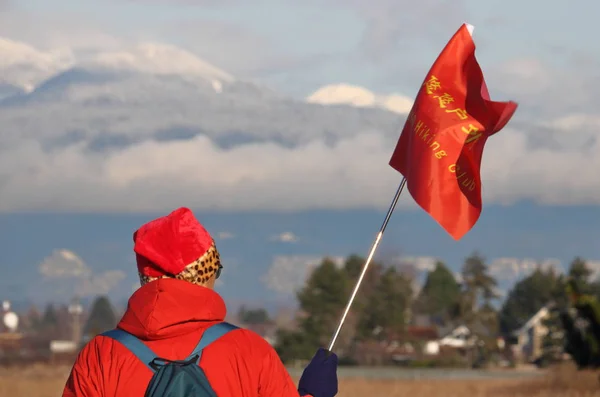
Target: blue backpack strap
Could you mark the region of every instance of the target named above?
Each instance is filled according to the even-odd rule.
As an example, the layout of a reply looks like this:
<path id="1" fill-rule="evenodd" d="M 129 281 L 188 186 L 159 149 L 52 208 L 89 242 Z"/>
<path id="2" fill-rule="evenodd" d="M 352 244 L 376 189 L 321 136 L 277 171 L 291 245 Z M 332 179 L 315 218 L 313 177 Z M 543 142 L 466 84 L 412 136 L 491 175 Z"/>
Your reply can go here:
<path id="1" fill-rule="evenodd" d="M 155 353 L 141 341 L 139 339 L 125 331 L 117 328 L 103 333 L 100 335 L 111 338 L 121 343 L 128 349 L 141 361 L 153 372 L 156 370 L 149 365 L 156 357 Z"/>
<path id="2" fill-rule="evenodd" d="M 189 361 L 192 358 L 197 355 L 198 356 L 197 363 L 199 363 L 202 356 L 202 352 L 204 348 L 221 337 L 227 333 L 231 331 L 240 328 L 236 326 L 226 322 L 222 322 L 213 325 L 207 328 L 202 335 L 201 339 L 188 358 Z"/>

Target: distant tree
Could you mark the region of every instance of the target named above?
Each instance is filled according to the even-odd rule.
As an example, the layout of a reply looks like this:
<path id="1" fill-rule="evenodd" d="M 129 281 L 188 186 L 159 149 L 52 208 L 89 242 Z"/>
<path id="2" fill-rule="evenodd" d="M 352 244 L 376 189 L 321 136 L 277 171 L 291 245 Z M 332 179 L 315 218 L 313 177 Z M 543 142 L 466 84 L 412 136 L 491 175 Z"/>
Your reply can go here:
<path id="1" fill-rule="evenodd" d="M 360 293 L 356 298 L 354 307 L 360 311 L 367 303 L 372 292 L 376 289 L 383 271 L 383 265 L 377 261 L 372 261 L 362 282 L 360 288 Z M 365 258 L 357 255 L 351 255 L 346 260 L 344 264 L 344 271 L 349 282 L 349 288 L 352 289 L 359 277 L 364 267 L 365 262 Z"/>
<path id="2" fill-rule="evenodd" d="M 53 304 L 49 303 L 46 307 L 41 321 L 41 327 L 45 329 L 56 327 L 58 324 L 58 316 L 56 310 L 56 309 Z"/>
<path id="3" fill-rule="evenodd" d="M 276 333 L 276 343 L 275 348 L 280 358 L 284 363 L 288 363 L 294 360 L 308 359 L 312 353 L 314 355 L 315 347 L 310 336 L 298 330 L 287 330 L 279 329 Z"/>
<path id="4" fill-rule="evenodd" d="M 84 330 L 85 334 L 91 337 L 95 336 L 116 326 L 117 320 L 112 306 L 109 300 L 106 296 L 99 296 L 94 302 Z"/>
<path id="5" fill-rule="evenodd" d="M 600 300 L 600 280 L 596 280 L 590 283 L 590 292 L 599 302 Z"/>
<path id="6" fill-rule="evenodd" d="M 581 293 L 587 294 L 588 293 L 593 293 L 592 288 L 591 279 L 592 271 L 587 264 L 585 260 L 580 257 L 576 257 L 570 264 L 568 272 L 569 277 L 573 279 L 578 285 L 580 289 Z"/>
<path id="7" fill-rule="evenodd" d="M 489 269 L 484 257 L 475 252 L 466 258 L 461 272 L 462 278 L 462 289 L 460 301 L 453 315 L 458 318 L 464 323 L 468 325 L 474 325 L 479 317 L 480 308 L 490 306 L 492 301 L 499 297 L 496 291 L 497 282 L 494 277 L 489 274 Z"/>
<path id="8" fill-rule="evenodd" d="M 499 323 L 498 312 L 495 307 L 489 304 L 483 304 L 479 309 L 478 313 L 478 317 L 481 324 L 487 329 L 487 334 L 491 336 L 494 340 L 494 343 L 499 330 Z"/>
<path id="9" fill-rule="evenodd" d="M 365 258 L 357 255 L 351 255 L 346 258 L 344 265 L 344 269 L 346 273 L 351 280 L 357 280 L 363 268 L 365 262 Z"/>
<path id="10" fill-rule="evenodd" d="M 35 331 L 40 329 L 42 324 L 42 317 L 39 312 L 36 306 L 32 305 L 29 309 L 26 315 L 27 330 L 31 331 Z"/>
<path id="11" fill-rule="evenodd" d="M 349 296 L 350 286 L 350 281 L 345 269 L 340 269 L 331 259 L 324 259 L 320 265 L 314 270 L 304 286 L 297 294 L 301 315 L 299 319 L 298 329 L 294 331 L 282 331 L 278 332 L 277 350 L 284 361 L 294 359 L 310 359 L 316 348 L 327 344 L 329 339 L 334 331 L 341 314 Z"/>
<path id="12" fill-rule="evenodd" d="M 238 317 L 241 322 L 245 324 L 263 324 L 271 322 L 268 312 L 263 308 L 249 309 L 242 305 L 238 313 Z"/>
<path id="13" fill-rule="evenodd" d="M 516 283 L 509 292 L 499 312 L 499 322 L 500 330 L 503 334 L 507 335 L 523 325 L 536 313 L 544 306 L 552 302 L 557 303 L 562 300 L 562 296 L 564 296 L 562 280 L 553 270 L 544 271 L 538 268 L 528 276 Z"/>
<path id="14" fill-rule="evenodd" d="M 354 300 L 351 313 L 353 319 L 356 323 L 356 338 L 360 339 L 369 338 L 370 332 L 364 325 L 370 323 L 371 309 L 373 306 L 373 301 L 377 299 L 374 295 L 379 287 L 383 271 L 383 265 L 375 261 L 372 261 L 361 284 L 359 292 Z M 346 260 L 344 264 L 344 269 L 348 282 L 348 293 L 345 300 L 349 299 L 351 291 L 355 286 L 358 279 L 364 267 L 366 259 L 357 255 L 351 255 Z"/>
<path id="15" fill-rule="evenodd" d="M 424 284 L 417 299 L 417 310 L 421 313 L 431 315 L 439 316 L 445 320 L 450 319 L 461 297 L 461 287 L 454 275 L 443 262 L 438 261 L 434 269 L 428 273 Z"/>
<path id="16" fill-rule="evenodd" d="M 384 328 L 388 328 L 391 332 L 400 332 L 404 331 L 407 321 L 406 313 L 411 304 L 413 293 L 412 284 L 412 280 L 392 267 L 389 267 L 383 274 L 381 278 L 380 285 L 377 291 L 382 296 L 384 304 L 382 312 L 388 312 L 387 319 L 384 323 Z"/>
<path id="17" fill-rule="evenodd" d="M 322 344 L 326 341 L 333 331 L 341 313 L 349 297 L 348 293 L 350 288 L 350 284 L 343 269 L 339 269 L 334 262 L 329 259 L 325 259 L 318 268 L 316 268 L 306 285 L 298 294 L 298 298 L 301 309 L 305 312 L 306 317 L 302 322 L 302 327 L 304 331 L 309 332 Z"/>
<path id="18" fill-rule="evenodd" d="M 565 333 L 564 326 L 561 320 L 561 312 L 558 306 L 552 306 L 550 310 L 548 317 L 544 319 L 542 323 L 546 327 L 547 332 L 542 341 L 543 355 L 543 361 L 547 363 L 560 360 L 561 356 L 565 349 Z"/>
<path id="19" fill-rule="evenodd" d="M 366 309 L 361 314 L 358 326 L 358 336 L 365 339 L 374 337 L 374 330 L 384 331 L 379 334 L 384 335 L 388 333 L 400 333 L 405 330 L 406 320 L 406 312 L 410 303 L 412 292 L 410 279 L 399 273 L 395 268 L 391 267 L 385 270 L 380 278 L 376 288 L 370 295 Z"/>

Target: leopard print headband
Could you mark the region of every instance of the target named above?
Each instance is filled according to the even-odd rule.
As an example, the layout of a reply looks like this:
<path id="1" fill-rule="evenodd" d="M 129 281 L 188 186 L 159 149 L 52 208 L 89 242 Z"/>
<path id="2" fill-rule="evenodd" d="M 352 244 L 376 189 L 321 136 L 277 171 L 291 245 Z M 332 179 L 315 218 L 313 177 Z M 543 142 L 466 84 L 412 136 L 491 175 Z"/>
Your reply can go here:
<path id="1" fill-rule="evenodd" d="M 203 256 L 185 267 L 183 271 L 178 274 L 173 276 L 167 275 L 156 277 L 147 276 L 139 273 L 140 282 L 142 286 L 152 281 L 162 278 L 173 278 L 189 282 L 198 285 L 205 285 L 221 266 L 220 261 L 220 255 L 213 240 L 213 243 Z"/>

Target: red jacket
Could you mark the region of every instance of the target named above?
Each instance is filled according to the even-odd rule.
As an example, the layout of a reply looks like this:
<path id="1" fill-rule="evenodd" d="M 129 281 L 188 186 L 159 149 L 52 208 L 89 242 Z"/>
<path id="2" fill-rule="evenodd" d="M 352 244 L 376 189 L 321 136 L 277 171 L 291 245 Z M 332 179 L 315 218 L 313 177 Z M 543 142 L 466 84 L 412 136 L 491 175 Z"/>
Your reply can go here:
<path id="1" fill-rule="evenodd" d="M 210 289 L 175 279 L 161 279 L 145 285 L 136 291 L 129 300 L 128 308 L 118 327 L 138 337 L 160 357 L 175 360 L 185 359 L 197 344 L 206 328 L 216 322 L 223 321 L 226 313 L 225 303 L 217 293 Z M 239 329 L 230 332 L 211 344 L 203 352 L 201 365 L 217 395 L 236 397 L 299 397 L 296 386 L 273 348 L 259 335 L 249 330 Z M 73 367 L 62 397 L 111 397 L 116 396 L 143 397 L 153 373 L 120 343 L 107 337 L 97 336 L 82 349 Z"/>

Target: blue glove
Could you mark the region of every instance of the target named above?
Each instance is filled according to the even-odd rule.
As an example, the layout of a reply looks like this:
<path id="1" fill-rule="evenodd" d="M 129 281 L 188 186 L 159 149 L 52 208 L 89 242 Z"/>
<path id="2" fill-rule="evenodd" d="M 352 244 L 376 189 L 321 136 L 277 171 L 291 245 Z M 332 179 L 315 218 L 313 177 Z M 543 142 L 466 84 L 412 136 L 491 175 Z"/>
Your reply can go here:
<path id="1" fill-rule="evenodd" d="M 314 397 L 334 397 L 338 392 L 338 380 L 337 376 L 338 356 L 326 349 L 320 348 L 304 371 L 300 379 L 298 389 L 300 396 L 311 395 Z"/>

